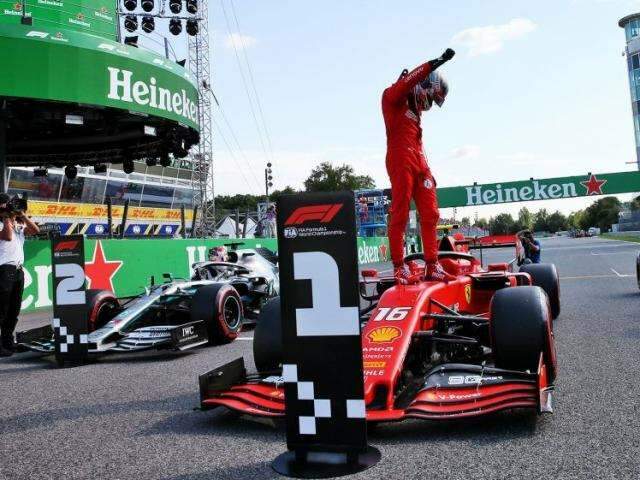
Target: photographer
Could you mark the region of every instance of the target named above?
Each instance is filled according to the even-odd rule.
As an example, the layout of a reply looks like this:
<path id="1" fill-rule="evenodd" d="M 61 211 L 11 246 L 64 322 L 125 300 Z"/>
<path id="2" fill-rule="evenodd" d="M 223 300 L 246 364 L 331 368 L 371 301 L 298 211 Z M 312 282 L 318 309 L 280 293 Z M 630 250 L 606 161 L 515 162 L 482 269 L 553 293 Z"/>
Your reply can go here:
<path id="1" fill-rule="evenodd" d="M 25 215 L 26 209 L 26 201 L 17 197 L 11 199 L 6 193 L 0 193 L 0 331 L 0 356 L 11 356 L 14 352 L 14 332 L 20 311 L 24 286 L 24 275 L 23 271 L 25 235 L 33 235 L 39 232 L 37 225 Z"/>
<path id="2" fill-rule="evenodd" d="M 525 230 L 517 233 L 524 249 L 525 255 L 525 263 L 540 263 L 541 253 L 541 247 L 539 241 L 535 240 L 531 231 Z"/>

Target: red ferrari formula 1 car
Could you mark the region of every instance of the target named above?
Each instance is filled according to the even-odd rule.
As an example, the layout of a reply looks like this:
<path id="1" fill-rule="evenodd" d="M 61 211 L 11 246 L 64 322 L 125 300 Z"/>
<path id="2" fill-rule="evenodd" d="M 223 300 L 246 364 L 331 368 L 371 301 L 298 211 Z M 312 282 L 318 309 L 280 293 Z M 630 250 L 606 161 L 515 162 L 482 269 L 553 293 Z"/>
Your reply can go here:
<path id="1" fill-rule="evenodd" d="M 523 265 L 517 273 L 510 270 L 517 262 L 492 264 L 485 269 L 477 259 L 468 253 L 456 251 L 455 240 L 445 236 L 441 244 L 440 261 L 446 270 L 458 278 L 448 283 L 420 281 L 413 285 L 399 286 L 390 278 L 381 278 L 372 270 L 362 272 L 361 296 L 371 304 L 363 310 L 362 348 L 367 421 L 371 422 L 396 421 L 408 418 L 439 419 L 473 416 L 510 408 L 529 408 L 540 413 L 552 411 L 551 397 L 557 368 L 552 323 L 560 310 L 558 276 L 553 264 Z M 202 409 L 224 407 L 247 414 L 267 417 L 284 416 L 285 407 L 281 373 L 280 305 L 277 297 L 266 305 L 258 322 L 254 338 L 254 358 L 258 373 L 248 374 L 241 358 L 199 377 Z M 406 261 L 417 272 L 423 268 L 422 253 L 407 256 Z"/>

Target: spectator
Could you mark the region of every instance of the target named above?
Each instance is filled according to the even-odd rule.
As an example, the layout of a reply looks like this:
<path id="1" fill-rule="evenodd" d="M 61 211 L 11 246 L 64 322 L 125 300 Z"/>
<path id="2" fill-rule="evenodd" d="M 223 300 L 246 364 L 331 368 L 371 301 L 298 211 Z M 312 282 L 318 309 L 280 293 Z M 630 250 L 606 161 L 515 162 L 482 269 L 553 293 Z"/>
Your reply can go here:
<path id="1" fill-rule="evenodd" d="M 517 234 L 521 242 L 524 249 L 525 255 L 525 263 L 540 263 L 541 259 L 541 247 L 539 241 L 534 239 L 533 233 L 528 230 L 524 230 Z"/>
<path id="2" fill-rule="evenodd" d="M 359 206 L 358 210 L 360 222 L 360 224 L 366 223 L 368 219 L 368 205 L 366 200 L 364 197 L 360 197 L 359 200 L 358 206 Z"/>
<path id="3" fill-rule="evenodd" d="M 21 211 L 16 211 L 11 208 L 7 208 L 10 201 L 9 196 L 4 193 L 0 193 L 0 326 L 0 356 L 11 356 L 14 352 L 14 331 L 17 324 L 20 311 L 24 286 L 24 274 L 23 270 L 24 258 L 24 247 L 25 235 L 33 235 L 39 232 L 38 226 Z"/>
<path id="4" fill-rule="evenodd" d="M 276 212 L 275 205 L 271 204 L 267 209 L 265 216 L 265 237 L 276 237 Z"/>

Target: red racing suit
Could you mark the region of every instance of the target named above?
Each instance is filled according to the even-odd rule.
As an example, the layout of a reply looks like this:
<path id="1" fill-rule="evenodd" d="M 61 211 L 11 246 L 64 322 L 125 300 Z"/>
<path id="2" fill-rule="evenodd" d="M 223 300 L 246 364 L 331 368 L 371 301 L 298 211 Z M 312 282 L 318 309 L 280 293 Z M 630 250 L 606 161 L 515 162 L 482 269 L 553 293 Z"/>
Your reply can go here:
<path id="1" fill-rule="evenodd" d="M 391 258 L 395 267 L 402 265 L 404 256 L 403 241 L 408 218 L 411 199 L 414 199 L 419 214 L 424 255 L 426 263 L 436 263 L 438 253 L 436 227 L 439 217 L 436 193 L 436 184 L 423 153 L 421 119 L 409 106 L 407 98 L 414 86 L 427 78 L 432 70 L 430 63 L 425 63 L 407 74 L 385 90 L 382 96 L 382 110 L 386 128 L 387 142 L 386 167 L 391 183 L 392 196 L 390 217 L 388 225 L 388 233 Z"/>

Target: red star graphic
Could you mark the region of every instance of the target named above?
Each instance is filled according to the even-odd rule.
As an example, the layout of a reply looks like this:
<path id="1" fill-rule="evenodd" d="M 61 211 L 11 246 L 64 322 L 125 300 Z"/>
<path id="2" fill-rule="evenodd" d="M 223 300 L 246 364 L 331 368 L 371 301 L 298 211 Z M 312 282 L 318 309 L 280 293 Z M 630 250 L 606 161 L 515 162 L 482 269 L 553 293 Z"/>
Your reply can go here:
<path id="1" fill-rule="evenodd" d="M 598 180 L 595 174 L 591 174 L 589 180 L 580 182 L 587 190 L 587 195 L 603 195 L 602 189 L 603 185 L 608 181 L 606 180 Z"/>
<path id="2" fill-rule="evenodd" d="M 382 259 L 386 260 L 387 258 L 387 246 L 383 244 L 381 244 L 380 246 L 379 244 L 379 249 Z"/>
<path id="3" fill-rule="evenodd" d="M 122 261 L 106 261 L 100 240 L 98 241 L 95 248 L 92 261 L 85 264 L 85 275 L 88 281 L 88 285 L 87 288 L 108 290 L 114 292 L 112 279 L 115 274 L 121 267 L 123 263 Z"/>

